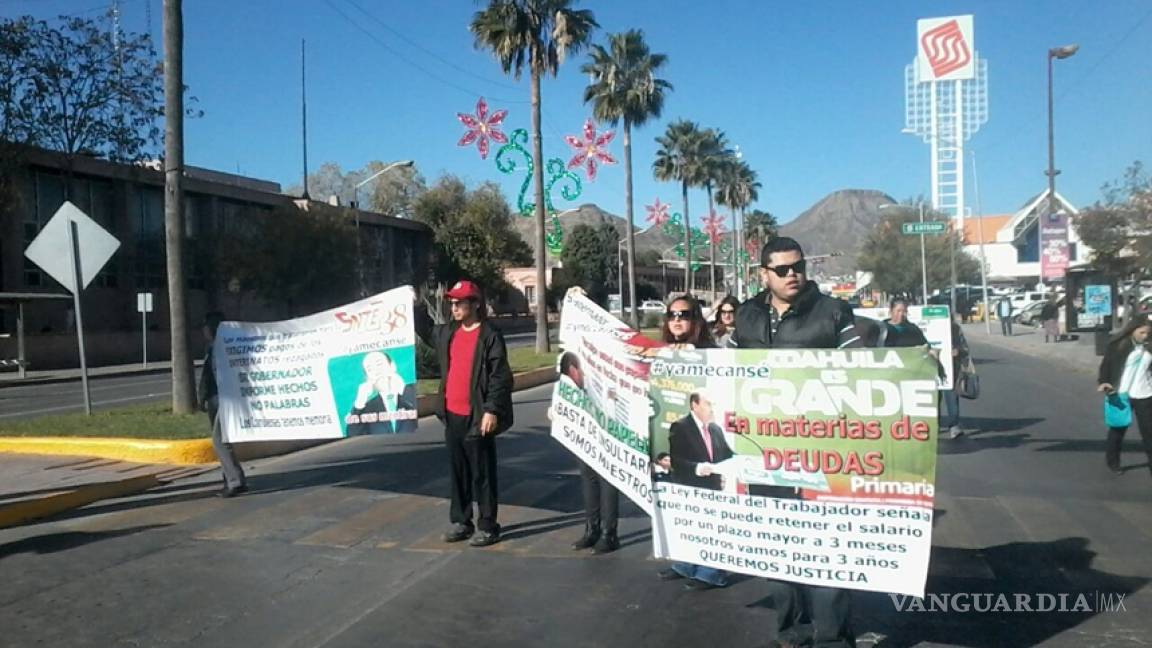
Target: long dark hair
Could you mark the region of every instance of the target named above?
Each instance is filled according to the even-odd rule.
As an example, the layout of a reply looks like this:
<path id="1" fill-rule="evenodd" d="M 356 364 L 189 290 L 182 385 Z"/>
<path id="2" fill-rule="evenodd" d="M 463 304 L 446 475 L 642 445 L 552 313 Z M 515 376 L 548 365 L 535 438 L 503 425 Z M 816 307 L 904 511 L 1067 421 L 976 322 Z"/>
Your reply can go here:
<path id="1" fill-rule="evenodd" d="M 727 295 L 717 304 L 714 314 L 713 327 L 713 335 L 717 336 L 721 336 L 729 333 L 728 329 L 724 324 L 721 317 L 721 309 L 727 305 L 732 307 L 734 310 L 738 308 L 740 304 L 739 300 L 735 296 Z"/>
<path id="2" fill-rule="evenodd" d="M 702 307 L 699 301 L 689 293 L 671 299 L 665 310 L 665 319 L 662 329 L 662 340 L 667 343 L 691 344 L 697 348 L 715 348 L 715 343 L 709 330 L 708 324 L 703 315 Z M 689 305 L 691 327 L 685 339 L 676 339 L 669 327 L 669 317 L 672 305 L 682 301 Z"/>
<path id="3" fill-rule="evenodd" d="M 1110 343 L 1114 344 L 1121 342 L 1130 338 L 1134 331 L 1145 326 L 1152 324 L 1148 313 L 1138 313 L 1132 315 L 1129 319 L 1128 323 L 1116 334 L 1112 338 Z M 1144 344 L 1148 344 L 1151 340 L 1146 340 Z"/>

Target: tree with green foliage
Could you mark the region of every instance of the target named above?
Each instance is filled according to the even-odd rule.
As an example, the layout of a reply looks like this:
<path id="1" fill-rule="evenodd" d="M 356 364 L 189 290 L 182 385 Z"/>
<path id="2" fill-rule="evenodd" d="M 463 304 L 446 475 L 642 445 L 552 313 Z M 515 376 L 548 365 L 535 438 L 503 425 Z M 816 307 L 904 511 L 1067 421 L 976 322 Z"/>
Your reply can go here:
<path id="1" fill-rule="evenodd" d="M 474 14 L 470 27 L 477 48 L 491 51 L 499 61 L 504 72 L 518 79 L 526 67 L 530 75 L 531 97 L 531 126 L 533 142 L 535 226 L 535 253 L 537 286 L 546 287 L 546 222 L 543 173 L 545 165 L 541 131 L 541 79 L 548 74 L 556 77 L 560 65 L 569 54 L 575 54 L 589 43 L 593 31 L 599 26 L 591 11 L 573 9 L 574 0 L 489 0 L 488 6 Z M 536 351 L 543 354 L 550 350 L 545 289 L 537 290 L 537 312 Z"/>
<path id="2" fill-rule="evenodd" d="M 692 230 L 688 199 L 688 189 L 703 184 L 707 169 L 705 151 L 707 136 L 697 123 L 682 119 L 670 123 L 663 134 L 655 139 L 659 147 L 653 165 L 654 176 L 657 180 L 679 182 L 681 186 L 683 207 L 682 214 L 682 222 L 684 234 L 684 249 L 686 259 L 696 258 L 692 246 Z M 685 263 L 685 284 L 687 292 L 692 292 L 694 273 L 691 268 L 691 263 Z"/>
<path id="3" fill-rule="evenodd" d="M 416 198 L 426 190 L 425 179 L 414 166 L 396 166 L 356 191 L 357 185 L 386 167 L 388 163 L 376 160 L 367 163 L 363 169 L 344 171 L 337 162 L 325 162 L 308 175 L 309 194 L 318 200 L 327 201 L 331 195 L 337 197 L 341 204 L 351 205 L 355 200 L 361 209 L 395 217 L 410 217 Z M 285 193 L 298 196 L 303 194 L 302 185 L 295 185 L 288 188 Z"/>
<path id="4" fill-rule="evenodd" d="M 902 224 L 919 221 L 918 211 L 913 205 L 906 208 L 884 210 L 882 219 L 865 240 L 858 261 L 859 269 L 873 273 L 873 287 L 893 295 L 916 296 L 921 294 L 922 275 L 921 270 L 920 237 L 902 234 Z M 943 289 L 951 285 L 951 261 L 954 252 L 956 265 L 956 280 L 958 284 L 980 283 L 979 262 L 964 251 L 958 233 L 950 231 L 947 235 L 925 235 L 925 243 L 929 294 L 935 289 Z M 925 213 L 925 221 L 948 221 L 948 216 L 930 211 Z"/>
<path id="5" fill-rule="evenodd" d="M 672 84 L 655 76 L 667 61 L 667 55 L 651 53 L 640 29 L 608 35 L 608 47 L 593 45 L 588 62 L 580 70 L 592 79 L 584 92 L 584 102 L 593 104 L 593 113 L 596 119 L 612 124 L 623 121 L 623 139 L 625 182 L 625 220 L 628 225 L 626 240 L 628 295 L 636 295 L 635 262 L 635 242 L 632 153 L 631 136 L 633 127 L 642 126 L 651 118 L 660 118 L 666 93 L 672 90 Z M 631 316 L 633 327 L 639 326 L 639 299 L 632 299 Z"/>
<path id="6" fill-rule="evenodd" d="M 617 260 L 619 237 L 617 230 L 610 224 L 605 223 L 598 226 L 582 224 L 574 226 L 568 235 L 561 257 L 564 272 L 569 284 L 583 287 L 593 301 L 602 305 L 606 304 L 610 284 L 617 270 Z"/>
<path id="7" fill-rule="evenodd" d="M 1118 279 L 1133 276 L 1140 278 L 1152 276 L 1152 179 L 1138 160 L 1127 169 L 1122 179 L 1105 185 L 1102 189 L 1103 199 L 1073 218 L 1073 224 L 1082 242 L 1092 249 L 1091 265 Z"/>
<path id="8" fill-rule="evenodd" d="M 324 310 L 352 300 L 356 291 L 356 231 L 352 222 L 339 210 L 321 209 L 314 211 L 285 206 L 260 219 L 251 227 L 232 233 L 217 241 L 215 265 L 219 276 L 238 280 L 241 286 L 252 291 L 267 304 L 284 306 L 288 317 Z"/>
<path id="9" fill-rule="evenodd" d="M 463 278 L 473 280 L 491 295 L 498 295 L 506 289 L 504 270 L 508 267 L 531 265 L 532 251 L 512 226 L 512 211 L 498 186 L 493 183 L 485 183 L 470 192 L 459 178 L 446 174 L 416 199 L 413 209 L 413 218 L 429 226 L 433 230 L 434 248 L 430 282 L 439 285 L 450 285 Z"/>
<path id="10" fill-rule="evenodd" d="M 159 157 L 163 133 L 160 120 L 164 113 L 162 67 L 150 36 L 128 32 L 116 33 L 110 20 L 62 16 L 55 25 L 29 16 L 15 18 L 0 19 L 0 139 L 49 149 L 68 154 L 93 155 L 119 162 L 130 162 Z M 186 116 L 198 116 L 200 111 L 186 110 Z"/>

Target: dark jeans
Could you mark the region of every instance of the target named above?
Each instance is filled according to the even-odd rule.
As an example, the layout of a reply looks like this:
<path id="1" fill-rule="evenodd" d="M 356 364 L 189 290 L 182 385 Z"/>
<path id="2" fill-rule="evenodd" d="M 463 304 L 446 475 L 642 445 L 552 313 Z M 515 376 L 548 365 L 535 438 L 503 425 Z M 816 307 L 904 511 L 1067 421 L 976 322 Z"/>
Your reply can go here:
<path id="1" fill-rule="evenodd" d="M 1011 317 L 1005 317 L 1000 319 L 1002 331 L 1002 334 L 1006 336 L 1013 336 L 1012 325 L 1013 323 Z"/>
<path id="2" fill-rule="evenodd" d="M 469 436 L 469 432 L 472 428 L 472 417 L 446 413 L 445 426 L 445 440 L 448 450 L 451 472 L 451 493 L 450 520 L 454 523 L 472 526 L 473 502 L 478 505 L 479 515 L 476 526 L 483 531 L 495 531 L 499 529 L 497 522 L 497 459 L 494 436 L 480 436 L 478 431 Z"/>
<path id="3" fill-rule="evenodd" d="M 237 461 L 232 444 L 223 441 L 223 434 L 218 415 L 218 397 L 211 397 L 206 403 L 208 414 L 212 428 L 212 441 L 214 450 L 220 463 L 224 480 L 226 487 L 234 489 L 246 486 L 246 477 L 241 464 Z"/>
<path id="4" fill-rule="evenodd" d="M 582 482 L 583 499 L 587 526 L 591 529 L 601 529 L 606 533 L 616 533 L 617 529 L 619 505 L 619 491 L 585 463 L 581 463 L 580 470 Z"/>
<path id="5" fill-rule="evenodd" d="M 768 580 L 769 590 L 773 599 L 777 617 L 777 636 L 779 640 L 817 648 L 850 647 L 855 647 L 855 635 L 851 626 L 852 594 L 849 590 L 815 586 L 776 580 Z"/>
<path id="6" fill-rule="evenodd" d="M 1133 416 L 1141 436 L 1144 448 L 1148 458 L 1150 472 L 1152 469 L 1152 398 L 1145 399 L 1131 399 L 1130 403 L 1133 411 Z M 1109 428 L 1106 450 L 1106 461 L 1109 468 L 1114 470 L 1120 468 L 1120 460 L 1121 444 L 1128 428 Z"/>

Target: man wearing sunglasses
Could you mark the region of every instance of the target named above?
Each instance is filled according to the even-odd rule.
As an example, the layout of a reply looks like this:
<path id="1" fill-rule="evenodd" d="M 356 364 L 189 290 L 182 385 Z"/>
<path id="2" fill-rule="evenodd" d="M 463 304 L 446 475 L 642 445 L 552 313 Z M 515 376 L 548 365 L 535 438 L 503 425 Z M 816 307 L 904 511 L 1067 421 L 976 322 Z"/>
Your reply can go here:
<path id="1" fill-rule="evenodd" d="M 497 522 L 497 462 L 494 438 L 513 424 L 512 386 L 513 380 L 504 338 L 500 332 L 486 320 L 483 296 L 478 286 L 470 281 L 459 281 L 444 295 L 451 305 L 451 321 L 432 330 L 427 316 L 417 318 L 418 331 L 436 352 L 441 372 L 441 382 L 436 404 L 437 415 L 445 424 L 445 438 L 451 467 L 451 492 L 450 519 L 452 526 L 444 535 L 444 542 L 458 542 L 470 539 L 470 546 L 484 547 L 500 540 L 500 528 Z M 478 505 L 478 520 L 473 526 L 473 501 Z"/>
<path id="2" fill-rule="evenodd" d="M 848 303 L 820 293 L 817 285 L 807 280 L 804 253 L 799 243 L 790 237 L 778 237 L 764 245 L 761 255 L 760 279 L 767 289 L 742 304 L 738 310 L 732 345 L 738 348 L 788 348 L 815 349 L 864 347 L 864 343 L 858 334 L 852 310 Z M 769 580 L 777 614 L 777 646 L 854 647 L 855 639 L 850 620 L 852 603 L 851 594 L 848 590 Z M 797 497 L 795 490 L 772 487 L 751 487 L 749 493 L 777 497 Z"/>

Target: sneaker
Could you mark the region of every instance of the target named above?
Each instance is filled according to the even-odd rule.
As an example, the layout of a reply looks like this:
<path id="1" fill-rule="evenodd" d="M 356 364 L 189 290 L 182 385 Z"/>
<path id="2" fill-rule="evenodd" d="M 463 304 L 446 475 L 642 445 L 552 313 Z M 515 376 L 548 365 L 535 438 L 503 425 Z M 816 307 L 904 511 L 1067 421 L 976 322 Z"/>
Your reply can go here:
<path id="1" fill-rule="evenodd" d="M 225 498 L 232 498 L 244 493 L 248 493 L 248 489 L 247 485 L 241 485 L 236 487 L 225 487 L 218 493 L 218 497 Z"/>
<path id="2" fill-rule="evenodd" d="M 468 539 L 472 537 L 474 533 L 474 528 L 470 525 L 457 523 L 445 533 L 443 537 L 444 542 L 451 543 L 460 542 Z"/>
<path id="3" fill-rule="evenodd" d="M 498 528 L 494 530 L 488 531 L 480 530 L 473 536 L 469 543 L 470 546 L 475 547 L 484 547 L 492 545 L 500 541 L 500 532 Z"/>
<path id="4" fill-rule="evenodd" d="M 682 574 L 671 568 L 666 568 L 658 571 L 657 575 L 660 580 L 667 581 L 676 580 L 685 578 Z"/>
<path id="5" fill-rule="evenodd" d="M 957 425 L 953 425 L 949 430 L 949 439 L 956 439 L 964 436 L 965 432 Z"/>

